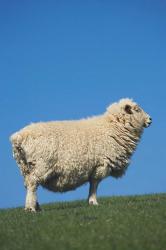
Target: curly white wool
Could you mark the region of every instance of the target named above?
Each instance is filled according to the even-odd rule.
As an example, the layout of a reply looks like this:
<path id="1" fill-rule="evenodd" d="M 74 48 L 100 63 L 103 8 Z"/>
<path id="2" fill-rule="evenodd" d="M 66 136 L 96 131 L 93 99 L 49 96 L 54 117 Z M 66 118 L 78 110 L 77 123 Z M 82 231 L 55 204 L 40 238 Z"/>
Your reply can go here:
<path id="1" fill-rule="evenodd" d="M 35 211 L 39 209 L 36 196 L 36 191 L 38 184 L 50 190 L 57 192 L 62 192 L 74 189 L 79 186 L 90 181 L 89 203 L 97 205 L 96 192 L 98 184 L 102 179 L 108 176 L 121 177 L 125 172 L 130 160 L 131 156 L 134 151 L 143 131 L 143 128 L 148 126 L 151 122 L 150 116 L 143 111 L 137 104 L 130 99 L 123 99 L 115 103 L 108 107 L 106 112 L 102 115 L 86 119 L 75 121 L 68 121 L 42 122 L 29 125 L 11 136 L 14 156 L 19 166 L 25 181 L 25 186 L 27 187 L 26 208 L 28 210 Z"/>

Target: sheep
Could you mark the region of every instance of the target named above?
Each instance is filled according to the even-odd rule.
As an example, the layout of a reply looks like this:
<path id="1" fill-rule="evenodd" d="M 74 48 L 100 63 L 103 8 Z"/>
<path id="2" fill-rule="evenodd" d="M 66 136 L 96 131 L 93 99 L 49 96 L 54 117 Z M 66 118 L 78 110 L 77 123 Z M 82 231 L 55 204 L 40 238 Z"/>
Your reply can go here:
<path id="1" fill-rule="evenodd" d="M 152 121 L 151 117 L 131 99 L 126 98 L 114 103 L 108 107 L 104 114 L 85 119 L 68 121 L 57 121 L 33 123 L 10 136 L 13 150 L 13 155 L 17 163 L 24 178 L 24 183 L 27 190 L 25 205 L 25 210 L 35 212 L 40 211 L 40 207 L 37 198 L 36 192 L 39 185 L 54 192 L 63 192 L 76 189 L 78 187 L 88 182 L 90 183 L 88 202 L 91 205 L 98 205 L 96 196 L 98 184 L 105 178 L 109 176 L 117 178 L 124 175 L 130 162 L 130 159 L 140 139 L 144 129 L 150 125 Z"/>

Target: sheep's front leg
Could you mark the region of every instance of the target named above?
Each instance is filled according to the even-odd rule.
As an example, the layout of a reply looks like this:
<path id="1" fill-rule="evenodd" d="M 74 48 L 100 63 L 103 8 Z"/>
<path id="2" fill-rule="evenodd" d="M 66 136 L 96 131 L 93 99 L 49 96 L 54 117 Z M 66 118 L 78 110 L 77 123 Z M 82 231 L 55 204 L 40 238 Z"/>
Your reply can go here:
<path id="1" fill-rule="evenodd" d="M 96 194 L 97 196 L 97 189 L 99 182 L 98 180 L 93 179 L 90 181 L 90 185 L 89 192 L 88 201 L 89 205 L 98 205 L 97 199 Z"/>
<path id="2" fill-rule="evenodd" d="M 25 205 L 25 209 L 26 211 L 30 211 L 35 212 L 40 211 L 40 207 L 37 201 L 37 193 L 36 195 L 37 188 L 37 184 L 33 182 L 31 182 L 29 181 L 26 186 L 27 190 L 26 199 Z"/>

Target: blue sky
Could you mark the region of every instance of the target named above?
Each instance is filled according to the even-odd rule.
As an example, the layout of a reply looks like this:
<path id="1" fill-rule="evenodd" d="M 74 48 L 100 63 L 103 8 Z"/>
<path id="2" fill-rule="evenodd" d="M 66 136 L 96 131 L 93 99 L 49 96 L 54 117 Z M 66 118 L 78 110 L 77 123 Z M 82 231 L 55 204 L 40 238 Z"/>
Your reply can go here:
<path id="1" fill-rule="evenodd" d="M 1 91 L 0 104 L 1 121 L 0 126 L 1 135 L 0 146 L 0 207 L 24 206 L 25 192 L 23 184 L 23 179 L 12 156 L 11 147 L 8 139 L 11 134 L 31 122 L 66 119 L 76 119 L 102 113 L 109 104 L 123 97 L 133 97 L 153 118 L 153 125 L 146 130 L 125 176 L 121 179 L 115 180 L 110 177 L 100 184 L 98 195 L 103 196 L 166 192 L 166 170 L 165 166 L 166 158 L 166 135 L 165 131 L 166 117 L 166 23 L 166 2 L 161 0 L 122 0 L 110 1 L 106 0 L 76 1 L 42 1 L 0 0 L 0 87 Z M 88 190 L 88 184 L 74 191 L 63 194 L 56 194 L 39 188 L 38 194 L 40 203 L 79 199 L 86 199 Z"/>

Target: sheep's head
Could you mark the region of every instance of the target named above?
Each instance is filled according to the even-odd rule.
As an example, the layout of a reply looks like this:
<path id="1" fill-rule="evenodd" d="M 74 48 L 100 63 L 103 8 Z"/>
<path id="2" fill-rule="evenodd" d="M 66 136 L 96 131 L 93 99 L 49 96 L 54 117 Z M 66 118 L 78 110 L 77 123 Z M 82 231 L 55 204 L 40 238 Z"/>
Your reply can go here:
<path id="1" fill-rule="evenodd" d="M 127 99 L 122 99 L 117 103 L 112 104 L 109 108 L 108 106 L 107 112 L 113 116 L 115 116 L 120 122 L 123 121 L 124 121 L 125 125 L 130 126 L 136 129 L 140 129 L 149 127 L 152 121 L 152 118 L 137 104 L 130 99 L 129 99 L 125 98 Z"/>

